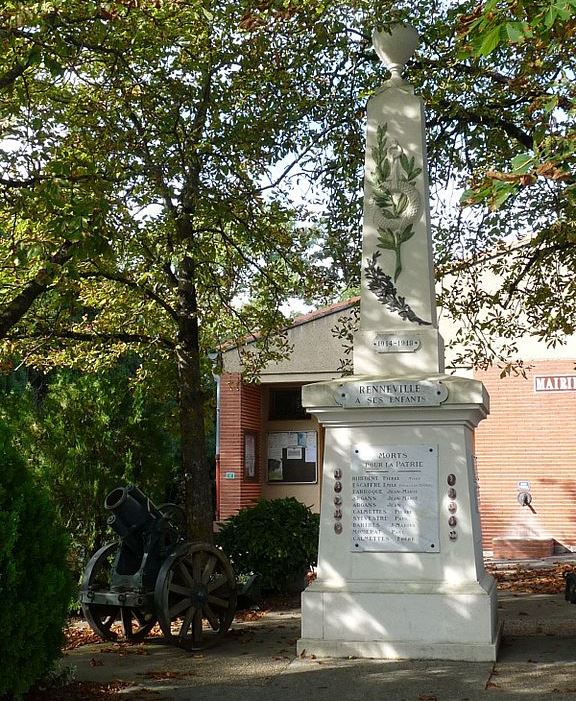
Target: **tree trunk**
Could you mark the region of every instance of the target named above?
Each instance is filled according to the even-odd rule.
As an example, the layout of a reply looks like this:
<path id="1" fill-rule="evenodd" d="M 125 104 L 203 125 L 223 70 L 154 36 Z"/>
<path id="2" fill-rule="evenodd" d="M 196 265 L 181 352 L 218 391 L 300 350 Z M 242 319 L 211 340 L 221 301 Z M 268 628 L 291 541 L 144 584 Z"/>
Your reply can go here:
<path id="1" fill-rule="evenodd" d="M 211 483 L 206 448 L 203 399 L 201 388 L 200 351 L 197 301 L 194 280 L 194 264 L 191 258 L 187 257 L 183 260 L 179 275 L 178 293 L 179 297 L 179 320 L 177 357 L 179 388 L 180 420 L 182 455 L 182 471 L 185 487 L 185 505 L 187 517 L 189 539 L 213 543 L 213 512 Z"/>

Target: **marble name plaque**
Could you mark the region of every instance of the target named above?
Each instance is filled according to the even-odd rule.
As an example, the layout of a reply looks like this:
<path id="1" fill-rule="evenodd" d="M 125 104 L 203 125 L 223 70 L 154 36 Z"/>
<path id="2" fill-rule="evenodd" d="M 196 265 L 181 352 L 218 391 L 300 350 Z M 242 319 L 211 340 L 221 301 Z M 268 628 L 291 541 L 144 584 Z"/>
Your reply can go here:
<path id="1" fill-rule="evenodd" d="M 352 486 L 351 551 L 356 552 L 418 552 L 435 553 L 440 551 L 439 540 L 438 455 L 438 446 L 424 445 L 387 445 L 383 446 L 357 445 L 352 448 Z"/>
<path id="2" fill-rule="evenodd" d="M 420 337 L 416 336 L 385 334 L 377 334 L 372 341 L 372 346 L 375 351 L 379 353 L 406 353 L 415 352 L 419 350 L 422 344 Z"/>
<path id="3" fill-rule="evenodd" d="M 341 383 L 335 395 L 336 402 L 344 408 L 355 408 L 364 407 L 377 408 L 388 407 L 392 408 L 407 407 L 439 406 L 448 396 L 448 390 L 442 383 L 425 380 L 421 381 L 415 380 L 360 380 L 352 382 Z"/>

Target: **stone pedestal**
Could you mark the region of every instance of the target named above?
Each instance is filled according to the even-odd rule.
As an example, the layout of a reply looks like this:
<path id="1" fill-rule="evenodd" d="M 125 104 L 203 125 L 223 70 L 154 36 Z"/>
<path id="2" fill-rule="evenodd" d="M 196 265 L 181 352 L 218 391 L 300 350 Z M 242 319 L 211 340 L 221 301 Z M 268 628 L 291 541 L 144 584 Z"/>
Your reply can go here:
<path id="1" fill-rule="evenodd" d="M 321 656 L 430 659 L 495 660 L 499 639 L 495 581 L 484 571 L 474 461 L 473 430 L 488 413 L 488 397 L 481 383 L 473 380 L 439 375 L 431 377 L 391 379 L 360 377 L 305 386 L 302 402 L 326 429 L 318 578 L 302 595 L 302 636 L 298 643 L 298 654 Z M 430 405 L 436 392 L 438 405 Z"/>

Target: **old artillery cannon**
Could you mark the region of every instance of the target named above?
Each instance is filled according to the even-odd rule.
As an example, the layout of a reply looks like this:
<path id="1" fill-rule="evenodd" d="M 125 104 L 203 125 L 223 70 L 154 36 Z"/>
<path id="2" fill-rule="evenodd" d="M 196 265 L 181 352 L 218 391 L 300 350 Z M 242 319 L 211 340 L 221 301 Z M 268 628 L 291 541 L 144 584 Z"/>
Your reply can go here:
<path id="1" fill-rule="evenodd" d="M 80 601 L 85 618 L 96 633 L 105 640 L 116 640 L 123 635 L 127 640 L 136 641 L 143 639 L 158 622 L 166 641 L 193 650 L 204 649 L 218 640 L 230 627 L 236 609 L 237 593 L 236 581 L 232 567 L 223 553 L 211 545 L 199 542 L 186 542 L 183 530 L 185 519 L 183 510 L 172 503 L 156 507 L 139 488 L 130 486 L 113 489 L 105 499 L 105 508 L 111 512 L 107 522 L 119 537 L 119 541 L 104 546 L 95 553 L 87 564 L 80 591 Z"/>

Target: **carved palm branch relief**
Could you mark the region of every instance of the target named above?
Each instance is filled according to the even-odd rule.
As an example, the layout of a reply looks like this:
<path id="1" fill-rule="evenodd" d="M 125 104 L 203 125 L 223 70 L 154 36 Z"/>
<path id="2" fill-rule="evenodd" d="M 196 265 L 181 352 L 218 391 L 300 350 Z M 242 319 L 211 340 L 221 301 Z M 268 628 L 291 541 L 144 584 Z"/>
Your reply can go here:
<path id="1" fill-rule="evenodd" d="M 395 140 L 389 142 L 386 123 L 378 126 L 376 144 L 372 149 L 372 155 L 375 165 L 373 173 L 373 191 L 370 202 L 373 206 L 373 215 L 378 234 L 377 247 L 384 251 L 388 250 L 394 253 L 394 267 L 393 276 L 386 273 L 379 264 L 380 251 L 375 252 L 366 264 L 365 273 L 369 288 L 388 309 L 399 314 L 402 319 L 423 325 L 431 325 L 415 314 L 404 298 L 398 294 L 396 283 L 403 269 L 402 252 L 402 245 L 414 236 L 414 224 L 421 215 L 422 205 L 420 194 L 416 187 L 416 180 L 423 170 L 416 166 L 414 157 L 408 158 L 401 145 Z"/>

